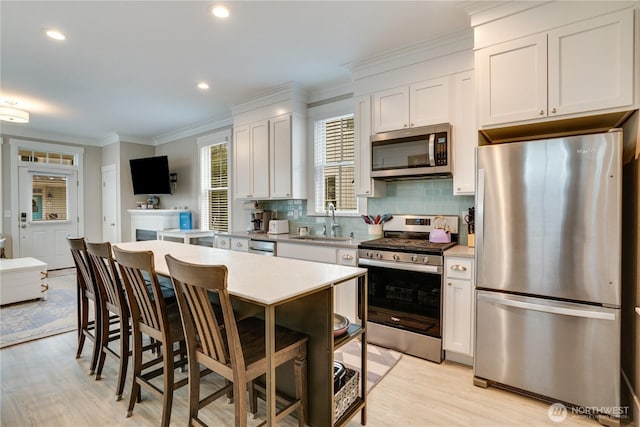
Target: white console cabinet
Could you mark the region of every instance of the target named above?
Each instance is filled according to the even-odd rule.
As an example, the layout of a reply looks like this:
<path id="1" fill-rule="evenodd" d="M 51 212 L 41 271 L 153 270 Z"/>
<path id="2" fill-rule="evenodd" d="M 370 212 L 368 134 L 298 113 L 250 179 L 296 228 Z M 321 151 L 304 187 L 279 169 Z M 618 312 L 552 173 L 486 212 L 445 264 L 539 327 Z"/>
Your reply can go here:
<path id="1" fill-rule="evenodd" d="M 35 258 L 25 257 L 26 258 L 0 259 L 0 305 L 41 298 L 43 289 L 44 280 L 47 276 L 47 264 Z"/>
<path id="2" fill-rule="evenodd" d="M 188 210 L 166 209 L 130 209 L 128 211 L 131 217 L 131 240 L 135 241 L 136 239 L 137 230 L 156 231 L 179 228 L 180 212 L 189 212 Z"/>

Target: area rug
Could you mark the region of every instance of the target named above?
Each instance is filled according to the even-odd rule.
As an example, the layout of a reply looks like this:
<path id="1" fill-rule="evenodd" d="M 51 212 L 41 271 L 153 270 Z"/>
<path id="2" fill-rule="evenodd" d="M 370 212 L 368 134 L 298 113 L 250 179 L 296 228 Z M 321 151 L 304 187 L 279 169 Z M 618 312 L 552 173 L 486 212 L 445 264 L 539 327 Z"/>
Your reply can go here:
<path id="1" fill-rule="evenodd" d="M 367 346 L 367 390 L 368 392 L 383 379 L 402 357 L 401 353 L 369 344 Z M 360 372 L 361 342 L 356 340 L 353 340 L 335 352 L 334 360 L 343 363 L 346 367 Z"/>
<path id="2" fill-rule="evenodd" d="M 50 289 L 47 292 L 46 300 L 38 300 L 8 305 L 0 308 L 0 348 L 3 348 L 29 341 L 70 331 L 76 329 L 77 320 L 76 307 L 76 291 L 72 289 Z"/>

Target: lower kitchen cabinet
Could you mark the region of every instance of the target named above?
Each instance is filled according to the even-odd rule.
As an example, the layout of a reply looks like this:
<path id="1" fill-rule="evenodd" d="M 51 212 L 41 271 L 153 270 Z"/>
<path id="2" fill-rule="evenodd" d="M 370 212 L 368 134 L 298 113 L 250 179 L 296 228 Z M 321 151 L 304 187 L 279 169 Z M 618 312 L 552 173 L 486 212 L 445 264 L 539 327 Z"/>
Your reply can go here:
<path id="1" fill-rule="evenodd" d="M 474 291 L 473 258 L 449 257 L 445 255 L 444 307 L 443 321 L 444 325 L 443 336 L 443 348 L 446 352 L 446 358 L 452 360 L 471 364 L 474 352 L 473 346 L 474 328 Z"/>

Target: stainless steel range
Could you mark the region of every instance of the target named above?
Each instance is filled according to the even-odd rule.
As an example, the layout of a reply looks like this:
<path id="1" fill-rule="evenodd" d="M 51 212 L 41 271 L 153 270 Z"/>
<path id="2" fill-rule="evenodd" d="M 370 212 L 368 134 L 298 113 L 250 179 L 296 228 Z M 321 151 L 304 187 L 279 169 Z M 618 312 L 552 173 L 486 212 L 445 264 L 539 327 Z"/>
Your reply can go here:
<path id="1" fill-rule="evenodd" d="M 443 262 L 443 252 L 456 244 L 458 237 L 458 216 L 449 216 L 395 215 L 390 221 L 384 224 L 384 236 L 378 239 L 364 242 L 359 245 L 359 266 L 368 268 L 368 341 L 376 344 L 439 363 L 443 360 L 441 327 L 442 317 Z M 444 226 L 451 241 L 446 243 L 434 243 L 429 240 L 431 234 L 436 228 L 436 223 Z M 432 237 L 438 232 L 440 238 L 443 233 L 440 229 Z"/>

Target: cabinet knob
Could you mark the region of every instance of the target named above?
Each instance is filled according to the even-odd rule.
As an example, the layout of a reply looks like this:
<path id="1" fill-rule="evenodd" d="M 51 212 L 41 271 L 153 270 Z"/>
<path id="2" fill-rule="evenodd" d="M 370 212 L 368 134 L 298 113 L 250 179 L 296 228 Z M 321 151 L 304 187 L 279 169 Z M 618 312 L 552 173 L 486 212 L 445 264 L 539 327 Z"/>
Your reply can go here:
<path id="1" fill-rule="evenodd" d="M 540 116 L 544 115 L 544 110 L 540 110 L 539 115 L 542 115 Z"/>
<path id="2" fill-rule="evenodd" d="M 368 190 L 364 192 L 367 194 L 368 194 L 371 192 Z"/>
<path id="3" fill-rule="evenodd" d="M 557 108 L 553 108 L 551 112 L 554 114 L 557 112 L 556 109 Z"/>
<path id="4" fill-rule="evenodd" d="M 409 126 L 406 124 L 403 125 L 404 129 L 405 128 Z"/>
<path id="5" fill-rule="evenodd" d="M 448 286 L 452 286 L 452 283 L 450 282 L 447 283 Z"/>
<path id="6" fill-rule="evenodd" d="M 414 127 L 414 123 L 412 123 L 411 122 L 410 127 Z"/>
<path id="7" fill-rule="evenodd" d="M 290 195 L 291 194 L 287 193 L 286 196 L 289 197 Z"/>

